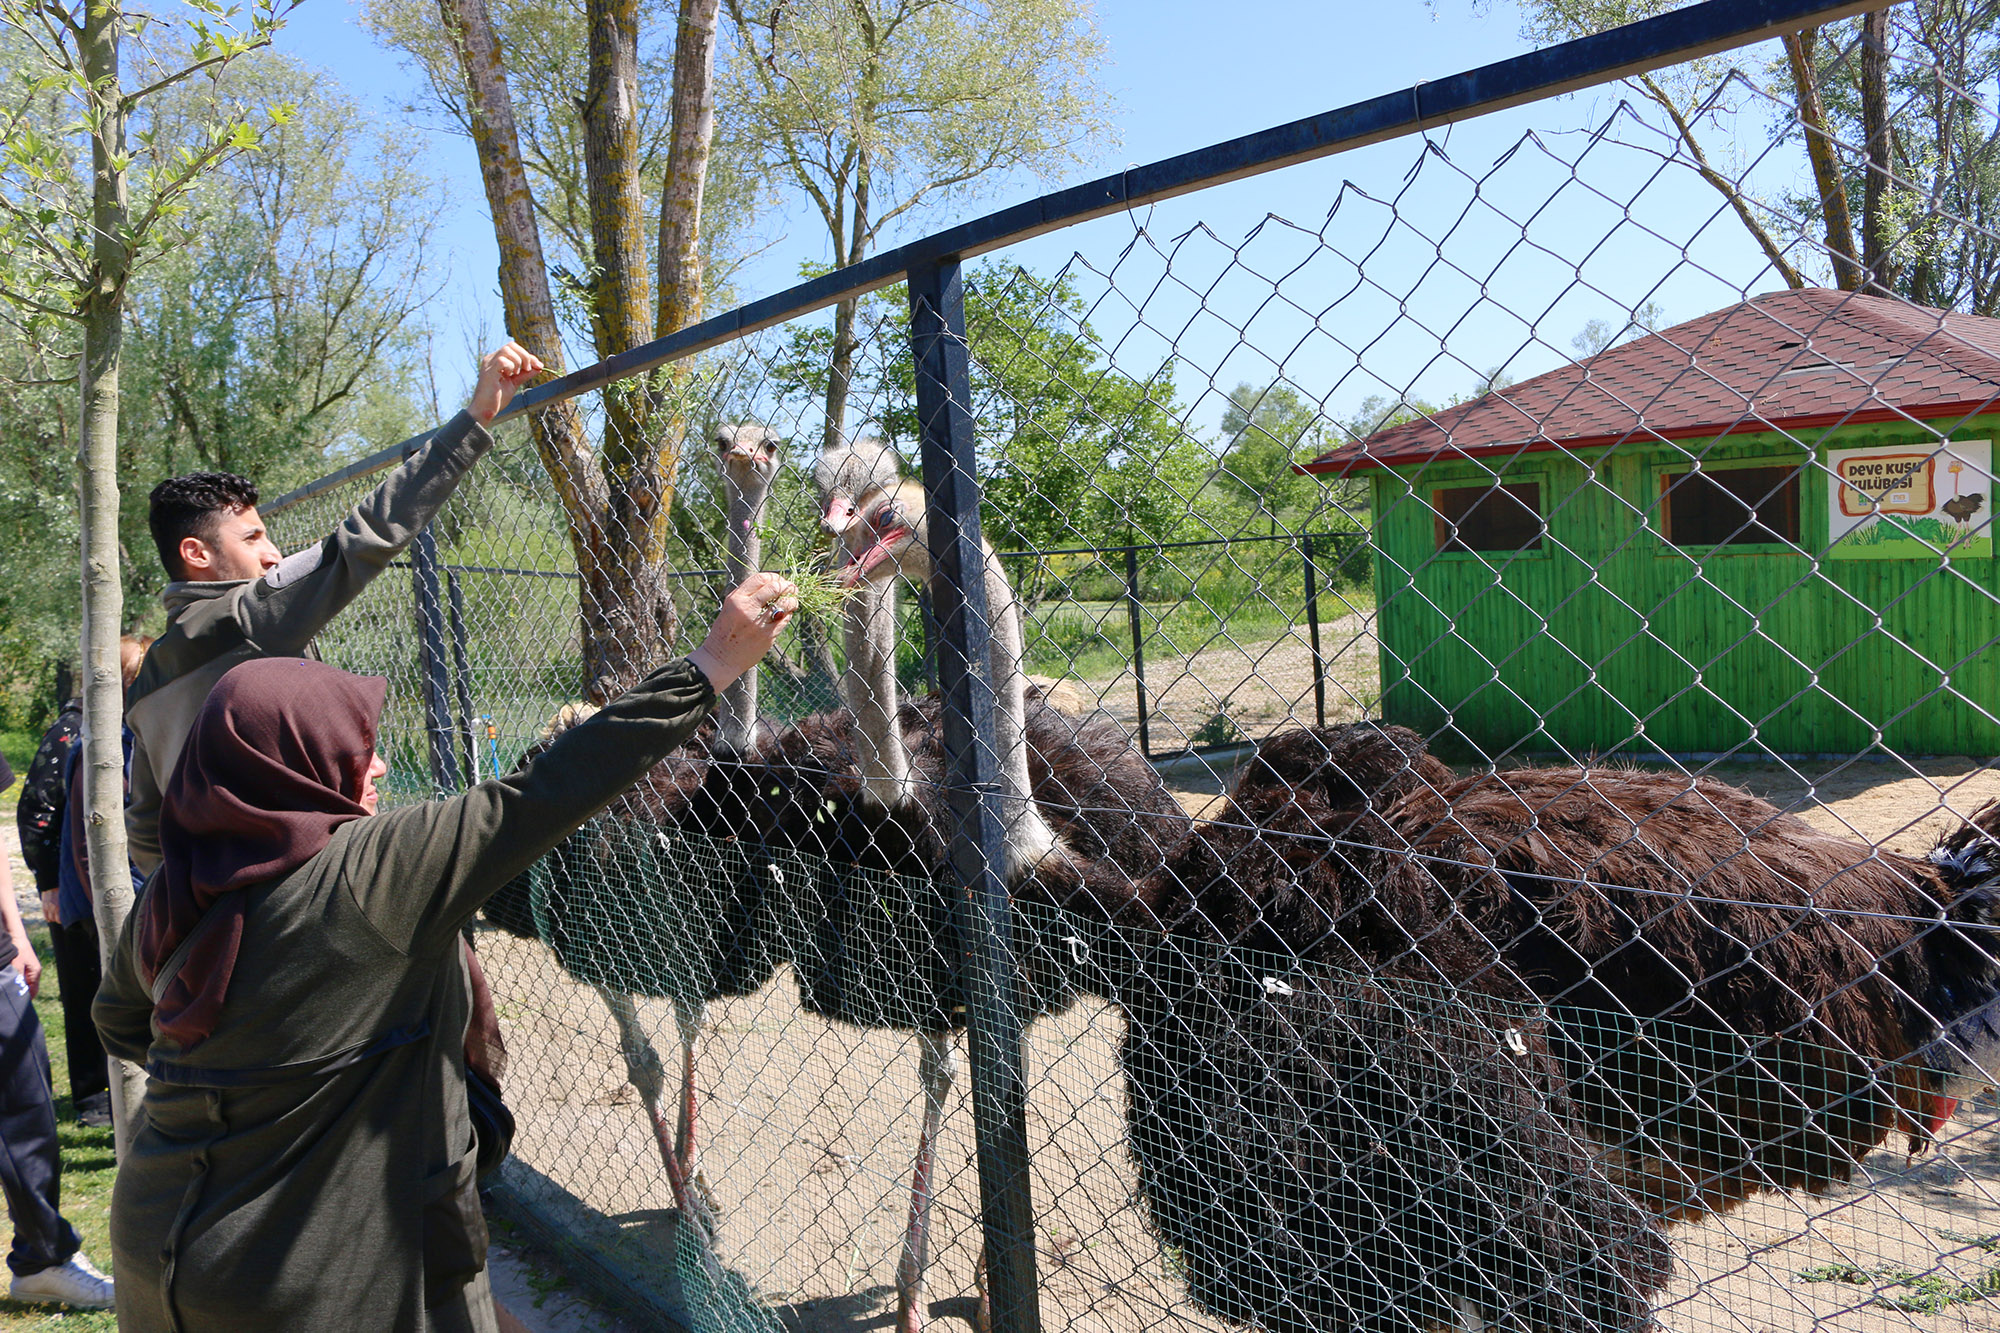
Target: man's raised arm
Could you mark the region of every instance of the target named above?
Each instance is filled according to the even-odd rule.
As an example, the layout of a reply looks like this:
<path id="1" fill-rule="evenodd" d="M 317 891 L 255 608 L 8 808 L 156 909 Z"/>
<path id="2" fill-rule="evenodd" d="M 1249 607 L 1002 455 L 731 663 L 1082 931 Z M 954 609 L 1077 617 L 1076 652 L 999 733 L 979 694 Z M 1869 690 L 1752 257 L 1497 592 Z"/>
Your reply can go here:
<path id="1" fill-rule="evenodd" d="M 289 556 L 262 577 L 245 586 L 240 596 L 221 599 L 244 638 L 259 655 L 296 655 L 389 564 L 404 551 L 447 500 L 472 464 L 492 446 L 485 427 L 542 367 L 540 360 L 512 342 L 482 359 L 480 377 L 467 407 L 438 429 L 422 447 L 394 471 L 320 544 Z M 196 616 L 209 608 L 192 608 Z"/>

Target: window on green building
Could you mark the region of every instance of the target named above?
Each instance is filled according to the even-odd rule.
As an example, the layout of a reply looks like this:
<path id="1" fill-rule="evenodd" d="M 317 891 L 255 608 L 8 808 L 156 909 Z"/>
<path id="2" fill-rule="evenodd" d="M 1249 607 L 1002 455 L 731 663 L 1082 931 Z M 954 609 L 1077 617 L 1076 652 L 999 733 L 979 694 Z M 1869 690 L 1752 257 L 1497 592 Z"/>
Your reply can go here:
<path id="1" fill-rule="evenodd" d="M 1792 466 L 1773 466 L 1666 474 L 1661 477 L 1661 524 L 1668 541 L 1678 546 L 1699 547 L 1744 544 L 1798 543 L 1800 536 L 1799 468 Z"/>
<path id="2" fill-rule="evenodd" d="M 1536 482 L 1497 485 L 1491 484 L 1437 489 L 1432 492 L 1436 546 L 1440 552 L 1482 552 L 1532 550 L 1541 548 L 1544 527 L 1540 514 L 1540 484 Z"/>

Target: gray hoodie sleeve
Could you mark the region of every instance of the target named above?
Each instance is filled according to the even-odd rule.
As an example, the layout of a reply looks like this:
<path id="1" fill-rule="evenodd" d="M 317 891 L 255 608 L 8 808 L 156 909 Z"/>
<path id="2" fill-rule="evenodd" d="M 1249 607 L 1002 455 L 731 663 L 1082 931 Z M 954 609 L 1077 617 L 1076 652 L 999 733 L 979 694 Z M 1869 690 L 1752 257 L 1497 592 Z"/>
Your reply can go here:
<path id="1" fill-rule="evenodd" d="M 261 578 L 220 600 L 211 614 L 227 613 L 242 636 L 261 656 L 301 655 L 314 636 L 361 593 L 368 583 L 404 551 L 448 498 L 470 466 L 491 447 L 491 435 L 463 410 L 440 428 L 426 445 L 394 471 L 319 545 L 297 552 Z M 210 612 L 205 606 L 190 613 Z"/>

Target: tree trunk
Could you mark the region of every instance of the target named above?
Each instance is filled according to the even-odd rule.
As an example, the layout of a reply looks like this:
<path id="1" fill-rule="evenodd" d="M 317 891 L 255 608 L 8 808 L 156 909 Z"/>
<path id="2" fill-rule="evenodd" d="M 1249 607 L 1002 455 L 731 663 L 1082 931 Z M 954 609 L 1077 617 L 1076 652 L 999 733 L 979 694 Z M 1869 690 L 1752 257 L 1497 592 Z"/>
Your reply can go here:
<path id="1" fill-rule="evenodd" d="M 834 339 L 830 357 L 824 405 L 823 448 L 829 451 L 839 449 L 846 439 L 845 415 L 857 342 L 854 330 L 858 303 L 854 297 L 838 302 L 835 308 Z"/>
<path id="2" fill-rule="evenodd" d="M 1806 280 L 1784 255 L 1782 248 L 1758 219 L 1737 183 L 1711 164 L 1695 135 L 1693 126 L 1663 87 L 1648 75 L 1637 75 L 1638 86 L 1667 113 L 1702 178 L 1721 194 L 1789 289 L 1798 290 L 1807 286 Z"/>
<path id="3" fill-rule="evenodd" d="M 1798 96 L 1799 116 L 1815 181 L 1820 197 L 1828 250 L 1836 286 L 1843 291 L 1861 290 L 1862 272 L 1857 260 L 1851 214 L 1843 175 L 1827 130 L 1827 120 L 1814 58 L 1818 29 L 1808 29 L 1782 38 Z"/>
<path id="4" fill-rule="evenodd" d="M 702 318 L 705 292 L 701 235 L 703 203 L 714 134 L 714 66 L 719 0 L 682 0 L 676 39 L 669 146 L 662 192 L 657 262 L 659 298 L 654 327 L 655 337 L 677 332 Z M 686 415 L 690 363 L 683 361 L 666 368 L 668 392 L 654 403 L 646 465 L 653 482 L 654 508 L 641 555 L 649 572 L 666 566 L 677 473 L 693 424 Z M 678 627 L 672 617 L 673 603 L 662 589 L 662 639 L 669 645 Z"/>
<path id="5" fill-rule="evenodd" d="M 674 480 L 686 429 L 653 379 L 622 382 L 604 391 L 605 431 L 601 454 L 610 492 L 605 528 L 607 579 L 618 602 L 610 611 L 620 638 L 625 683 L 666 659 L 678 634 L 678 616 L 667 577 Z M 638 0 L 588 0 L 590 85 L 583 106 L 586 169 L 593 238 L 592 315 L 600 356 L 615 355 L 652 338 L 652 313 L 639 178 L 637 99 Z"/>
<path id="6" fill-rule="evenodd" d="M 706 178 L 714 131 L 714 66 L 719 0 L 682 0 L 675 56 L 671 138 L 661 204 L 658 256 L 659 294 L 655 326 L 658 337 L 675 332 L 701 319 L 705 292 L 700 237 Z"/>
<path id="7" fill-rule="evenodd" d="M 858 339 L 855 328 L 858 306 L 858 298 L 849 298 L 836 304 L 834 339 L 830 360 L 825 404 L 824 441 L 826 449 L 838 449 L 845 441 L 845 415 Z M 837 231 L 834 236 L 836 246 L 835 267 L 844 267 L 858 262 L 865 257 L 869 235 L 868 215 L 870 200 L 866 158 L 857 159 L 851 230 L 844 247 Z"/>
<path id="8" fill-rule="evenodd" d="M 1894 279 L 1887 214 L 1891 195 L 1892 141 L 1890 132 L 1887 79 L 1889 59 L 1889 9 L 1868 12 L 1863 18 L 1860 69 L 1861 110 L 1867 158 L 1863 206 L 1862 265 L 1869 290 L 1886 294 L 1893 289 Z"/>
<path id="9" fill-rule="evenodd" d="M 637 66 L 638 0 L 588 0 L 588 86 L 582 107 L 587 190 L 592 232 L 591 315 L 600 358 L 608 358 L 650 340 L 652 311 L 639 176 Z"/>
<path id="10" fill-rule="evenodd" d="M 473 133 L 501 257 L 499 278 L 509 332 L 543 360 L 550 376 L 563 373 L 564 358 L 530 186 L 524 169 L 503 55 L 484 0 L 438 0 L 447 31 L 456 33 L 464 70 Z M 619 608 L 625 599 L 606 557 L 607 490 L 585 436 L 581 415 L 573 403 L 562 403 L 535 413 L 530 422 L 540 459 L 555 486 L 566 515 L 578 571 L 585 695 L 601 704 L 644 671 L 644 660 L 632 661 Z"/>
<path id="11" fill-rule="evenodd" d="M 107 969 L 133 902 L 124 819 L 123 695 L 119 643 L 123 614 L 118 523 L 118 401 L 124 291 L 129 270 L 125 121 L 119 47 L 124 15 L 117 0 L 87 6 L 81 49 L 93 103 L 93 270 L 82 313 L 83 349 L 79 373 L 81 420 L 78 464 L 83 614 L 82 635 L 86 841 L 101 953 Z M 130 1146 L 144 1089 L 144 1075 L 137 1066 L 109 1059 L 116 1152 L 121 1160 Z"/>

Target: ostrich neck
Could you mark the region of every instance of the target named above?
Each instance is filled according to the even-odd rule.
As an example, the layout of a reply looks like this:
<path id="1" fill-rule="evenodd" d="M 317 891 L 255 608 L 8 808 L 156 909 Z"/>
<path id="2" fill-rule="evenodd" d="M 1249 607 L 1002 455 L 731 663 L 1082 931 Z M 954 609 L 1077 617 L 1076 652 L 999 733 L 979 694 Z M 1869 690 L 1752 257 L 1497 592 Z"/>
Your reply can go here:
<path id="1" fill-rule="evenodd" d="M 910 758 L 899 726 L 895 631 L 896 600 L 893 579 L 865 583 L 847 601 L 844 624 L 847 661 L 843 689 L 855 722 L 857 756 L 865 794 L 885 809 L 896 809 L 912 799 Z"/>
<path id="2" fill-rule="evenodd" d="M 1023 664 L 1025 649 L 1023 622 L 1019 603 L 996 554 L 988 547 L 983 558 L 990 627 L 990 668 L 995 697 L 995 734 L 999 752 L 1002 806 L 1001 815 L 1007 859 L 1002 875 L 1011 882 L 1032 868 L 1056 848 L 1056 838 L 1034 801 L 1029 772 L 1025 697 L 1027 682 Z"/>
<path id="3" fill-rule="evenodd" d="M 749 485 L 740 485 L 726 472 L 728 538 L 726 545 L 726 564 L 731 588 L 739 584 L 761 564 L 761 539 L 756 528 L 770 489 L 769 481 L 755 474 Z M 738 754 L 746 753 L 754 740 L 758 711 L 758 672 L 754 667 L 737 678 L 717 699 L 718 737 L 723 749 Z"/>

